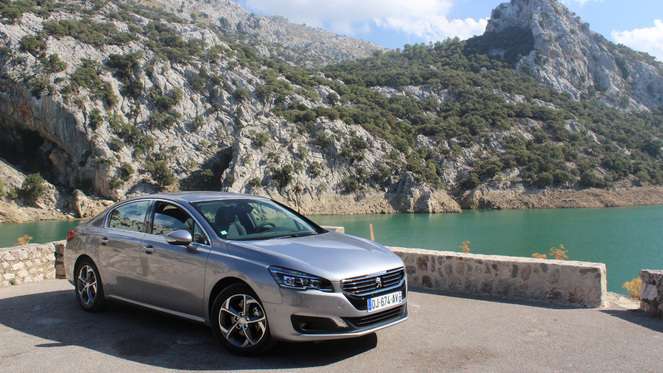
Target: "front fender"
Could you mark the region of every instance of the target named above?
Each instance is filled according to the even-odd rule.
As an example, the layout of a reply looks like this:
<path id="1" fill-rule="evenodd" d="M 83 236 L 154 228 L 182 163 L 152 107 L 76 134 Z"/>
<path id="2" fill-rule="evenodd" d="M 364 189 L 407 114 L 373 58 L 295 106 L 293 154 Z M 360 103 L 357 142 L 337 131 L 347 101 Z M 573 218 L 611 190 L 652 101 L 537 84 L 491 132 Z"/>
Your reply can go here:
<path id="1" fill-rule="evenodd" d="M 269 271 L 267 265 L 229 254 L 230 253 L 212 250 L 208 258 L 206 272 L 206 287 L 205 304 L 209 305 L 205 309 L 205 319 L 210 320 L 209 309 L 214 299 L 211 299 L 213 290 L 218 283 L 227 279 L 234 278 L 241 280 L 250 286 L 255 292 L 263 303 L 272 303 L 279 304 L 283 302 L 278 285 Z"/>

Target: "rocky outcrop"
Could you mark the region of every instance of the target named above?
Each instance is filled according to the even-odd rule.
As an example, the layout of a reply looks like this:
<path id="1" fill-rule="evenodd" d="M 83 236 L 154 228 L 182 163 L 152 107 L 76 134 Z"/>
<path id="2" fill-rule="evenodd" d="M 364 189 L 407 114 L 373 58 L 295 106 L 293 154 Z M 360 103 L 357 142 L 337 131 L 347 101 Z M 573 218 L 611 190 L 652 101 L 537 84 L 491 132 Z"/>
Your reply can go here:
<path id="1" fill-rule="evenodd" d="M 112 204 L 112 201 L 104 200 L 98 198 L 86 196 L 81 190 L 75 190 L 69 203 L 71 210 L 76 218 L 90 218 L 96 215 Z"/>
<path id="2" fill-rule="evenodd" d="M 554 0 L 511 0 L 511 2 L 502 4 L 493 10 L 489 23 L 486 29 L 486 34 L 503 32 L 511 28 L 519 28 L 531 33 L 533 38 L 533 49 L 517 61 L 517 68 L 520 72 L 532 76 L 542 83 L 550 85 L 559 91 L 569 93 L 576 99 L 596 97 L 611 105 L 627 109 L 637 109 L 650 108 L 663 104 L 663 65 L 644 53 L 636 52 L 624 46 L 618 46 L 608 41 L 601 35 L 590 30 L 589 25 L 569 11 L 565 6 Z M 493 52 L 499 54 L 499 49 Z"/>
<path id="3" fill-rule="evenodd" d="M 0 223 L 18 223 L 41 220 L 84 218 L 90 218 L 110 205 L 112 201 L 101 199 L 97 197 L 88 197 L 81 190 L 76 190 L 72 193 L 67 191 L 65 187 L 57 186 L 45 181 L 44 184 L 45 190 L 43 194 L 35 200 L 27 200 L 23 196 L 23 185 L 26 175 L 0 159 L 0 216 Z"/>

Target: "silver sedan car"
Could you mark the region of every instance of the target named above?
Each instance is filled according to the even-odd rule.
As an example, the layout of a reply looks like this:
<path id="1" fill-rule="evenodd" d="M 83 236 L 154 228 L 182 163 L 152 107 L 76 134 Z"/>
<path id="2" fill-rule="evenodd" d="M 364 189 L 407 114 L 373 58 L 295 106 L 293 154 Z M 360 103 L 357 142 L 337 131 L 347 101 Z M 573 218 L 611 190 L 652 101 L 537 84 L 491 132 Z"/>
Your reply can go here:
<path id="1" fill-rule="evenodd" d="M 92 312 L 102 310 L 109 300 L 118 300 L 208 324 L 221 344 L 234 353 L 255 356 L 265 351 L 276 341 L 311 341 L 337 339 L 361 336 L 407 320 L 407 292 L 406 275 L 402 260 L 388 249 L 371 241 L 326 230 L 294 211 L 267 198 L 248 195 L 210 192 L 183 192 L 136 197 L 120 202 L 69 232 L 64 256 L 67 278 L 74 286 L 78 302 L 83 309 Z"/>

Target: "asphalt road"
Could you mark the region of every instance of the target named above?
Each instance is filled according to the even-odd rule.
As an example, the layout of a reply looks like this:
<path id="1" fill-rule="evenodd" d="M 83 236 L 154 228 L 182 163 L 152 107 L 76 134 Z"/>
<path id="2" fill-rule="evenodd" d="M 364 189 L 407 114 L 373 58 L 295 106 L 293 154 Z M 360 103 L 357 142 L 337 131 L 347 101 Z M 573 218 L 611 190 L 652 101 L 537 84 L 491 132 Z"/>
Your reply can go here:
<path id="1" fill-rule="evenodd" d="M 446 371 L 545 372 L 559 371 L 606 372 L 663 372 L 663 320 L 617 306 L 604 309 L 559 308 L 541 304 L 513 303 L 486 299 L 466 298 L 411 292 L 409 298 L 410 318 L 406 322 L 363 338 L 331 342 L 297 344 L 281 343 L 266 355 L 258 358 L 237 357 L 228 353 L 214 340 L 210 328 L 158 313 L 116 303 L 103 313 L 89 314 L 79 308 L 74 298 L 73 287 L 65 280 L 50 280 L 36 283 L 0 288 L 0 372 L 125 372 L 182 371 L 235 371 L 390 372 L 442 372 Z"/>

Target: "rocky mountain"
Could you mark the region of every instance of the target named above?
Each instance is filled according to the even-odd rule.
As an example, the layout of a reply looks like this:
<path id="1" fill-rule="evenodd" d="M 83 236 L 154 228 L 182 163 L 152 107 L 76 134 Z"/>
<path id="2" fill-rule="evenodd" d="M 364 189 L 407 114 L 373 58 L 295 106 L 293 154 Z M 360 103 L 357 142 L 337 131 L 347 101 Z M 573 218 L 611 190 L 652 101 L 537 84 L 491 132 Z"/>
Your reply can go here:
<path id="1" fill-rule="evenodd" d="M 634 51 L 622 45 L 616 45 L 590 29 L 590 25 L 583 21 L 563 5 L 554 0 L 513 0 L 497 7 L 493 11 L 484 36 L 498 35 L 516 29 L 530 34 L 531 42 L 529 51 L 524 51 L 516 63 L 517 70 L 524 74 L 530 75 L 540 82 L 551 86 L 559 91 L 568 93 L 576 100 L 598 98 L 607 105 L 638 110 L 655 107 L 663 105 L 663 65 L 647 54 Z M 511 40 L 505 48 L 494 48 L 488 53 L 501 54 L 513 45 Z"/>
<path id="2" fill-rule="evenodd" d="M 185 19 L 215 26 L 227 37 L 236 40 L 240 43 L 252 46 L 259 55 L 275 60 L 282 60 L 300 66 L 311 67 L 320 66 L 345 60 L 368 57 L 376 51 L 382 51 L 386 49 L 372 43 L 338 35 L 324 30 L 291 23 L 285 18 L 280 16 L 266 17 L 248 12 L 232 0 L 212 0 L 204 1 L 190 0 L 186 1 L 176 0 L 162 0 L 163 9 Z"/>
<path id="3" fill-rule="evenodd" d="M 591 202 L 577 202 L 578 207 L 600 203 L 618 205 L 621 201 L 596 197 L 604 189 L 654 185 L 646 190 L 654 195 L 663 181 L 660 124 L 663 114 L 655 104 L 659 93 L 630 96 L 627 106 L 613 100 L 613 88 L 585 94 L 569 71 L 547 70 L 560 64 L 526 64 L 553 50 L 538 35 L 530 21 L 552 5 L 568 16 L 564 7 L 551 0 L 514 1 L 497 9 L 486 35 L 465 42 L 450 40 L 429 45 L 405 46 L 402 51 L 381 51 L 368 44 L 289 23 L 281 18 L 267 18 L 249 14 L 230 1 L 138 2 L 117 0 L 34 4 L 23 1 L 0 3 L 0 132 L 0 197 L 0 221 L 42 219 L 46 210 L 53 216 L 85 216 L 108 204 L 101 199 L 116 200 L 141 193 L 165 190 L 221 190 L 269 195 L 308 213 L 371 213 L 460 211 L 460 207 L 561 207 L 555 200 L 530 197 L 554 188 L 557 197 L 578 200 L 591 194 Z M 610 80 L 634 88 L 651 61 L 622 51 L 631 75 Z M 586 62 L 593 86 L 611 64 Z M 562 23 L 565 18 L 552 11 L 549 22 Z M 554 89 L 536 82 L 531 76 L 551 84 Z M 523 41 L 509 46 L 507 39 Z M 572 88 L 580 93 L 560 94 Z M 630 196 L 629 201 L 648 201 Z"/>

